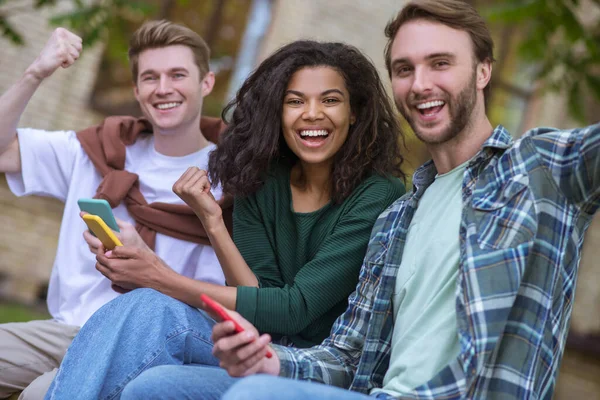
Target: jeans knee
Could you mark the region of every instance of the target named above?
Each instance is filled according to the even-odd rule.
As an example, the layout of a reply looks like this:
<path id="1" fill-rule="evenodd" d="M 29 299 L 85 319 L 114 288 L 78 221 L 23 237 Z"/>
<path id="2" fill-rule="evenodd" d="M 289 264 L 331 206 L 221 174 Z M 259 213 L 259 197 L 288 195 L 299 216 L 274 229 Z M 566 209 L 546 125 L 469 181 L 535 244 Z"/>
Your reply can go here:
<path id="1" fill-rule="evenodd" d="M 242 379 L 237 382 L 223 395 L 222 400 L 249 400 L 247 399 L 274 400 L 284 398 L 285 388 L 281 388 L 281 378 L 267 375 L 254 375 Z"/>
<path id="2" fill-rule="evenodd" d="M 121 394 L 120 399 L 123 400 L 145 399 L 149 397 L 145 394 L 145 387 L 138 382 L 138 380 L 141 376 L 131 381 L 126 385 Z"/>
<path id="3" fill-rule="evenodd" d="M 160 367 L 154 367 L 143 372 L 128 383 L 123 390 L 120 397 L 121 400 L 127 400 L 142 399 L 144 400 L 159 399 L 163 398 L 161 390 L 164 386 L 161 382 Z"/>
<path id="4" fill-rule="evenodd" d="M 153 289 L 144 288 L 134 290 L 116 298 L 107 305 L 107 311 L 112 314 L 116 308 L 120 312 L 134 312 L 140 315 L 150 315 L 154 314 L 161 315 L 164 309 L 184 308 L 189 306 L 173 298 Z"/>
<path id="5" fill-rule="evenodd" d="M 153 304 L 151 305 L 165 303 L 178 302 L 178 301 L 154 289 L 148 288 L 140 288 L 131 291 L 119 297 L 121 299 L 129 303 L 146 305 Z"/>

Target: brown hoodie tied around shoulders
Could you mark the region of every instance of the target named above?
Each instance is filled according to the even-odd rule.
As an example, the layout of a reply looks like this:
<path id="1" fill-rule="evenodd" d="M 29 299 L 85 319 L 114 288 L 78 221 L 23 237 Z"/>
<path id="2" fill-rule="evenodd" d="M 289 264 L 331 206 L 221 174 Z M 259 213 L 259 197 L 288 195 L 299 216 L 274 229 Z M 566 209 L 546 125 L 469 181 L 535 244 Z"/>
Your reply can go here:
<path id="1" fill-rule="evenodd" d="M 137 230 L 147 245 L 154 250 L 156 232 L 187 241 L 201 244 L 210 245 L 208 237 L 201 222 L 190 207 L 184 204 L 171 204 L 160 202 L 148 204 L 139 189 L 138 175 L 124 170 L 127 145 L 132 145 L 140 134 L 152 134 L 152 126 L 146 119 L 123 116 L 112 116 L 107 118 L 99 125 L 82 130 L 76 134 L 84 150 L 103 178 L 94 198 L 106 199 L 112 208 L 124 201 L 128 211 L 135 220 Z M 216 143 L 221 132 L 226 128 L 226 124 L 219 118 L 201 117 L 200 129 L 207 140 Z M 230 204 L 223 209 L 223 217 L 230 233 L 232 232 L 232 208 Z"/>

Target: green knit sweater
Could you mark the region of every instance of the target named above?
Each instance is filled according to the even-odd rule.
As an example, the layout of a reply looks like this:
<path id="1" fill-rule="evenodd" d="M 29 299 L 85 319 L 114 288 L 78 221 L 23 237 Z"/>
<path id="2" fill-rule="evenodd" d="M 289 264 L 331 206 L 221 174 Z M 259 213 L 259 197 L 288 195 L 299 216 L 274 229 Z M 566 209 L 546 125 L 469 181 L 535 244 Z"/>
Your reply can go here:
<path id="1" fill-rule="evenodd" d="M 234 207 L 234 242 L 259 281 L 259 287 L 238 287 L 236 310 L 262 332 L 270 333 L 275 340 L 285 336 L 297 347 L 308 347 L 319 343 L 327 337 L 334 321 L 347 308 L 347 298 L 355 289 L 373 224 L 380 213 L 406 191 L 400 180 L 373 175 L 362 182 L 342 204 L 336 205 L 329 203 L 317 211 L 306 213 L 293 212 L 289 168 L 276 167 L 258 192 L 248 197 L 236 199 Z"/>

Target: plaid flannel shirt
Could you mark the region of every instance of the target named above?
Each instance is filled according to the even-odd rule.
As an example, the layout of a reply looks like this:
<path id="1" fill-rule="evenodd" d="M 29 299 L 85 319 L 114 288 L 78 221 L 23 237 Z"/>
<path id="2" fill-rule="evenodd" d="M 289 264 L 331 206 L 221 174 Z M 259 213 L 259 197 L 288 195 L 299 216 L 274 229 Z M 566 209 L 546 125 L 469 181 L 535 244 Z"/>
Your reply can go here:
<path id="1" fill-rule="evenodd" d="M 562 130 L 536 127 L 515 142 L 502 126 L 497 127 L 476 156 L 470 161 L 464 174 L 462 189 L 463 208 L 460 230 L 460 269 L 456 284 L 456 306 L 460 355 L 430 380 L 401 397 L 420 399 L 498 398 L 551 399 L 567 333 L 584 233 L 600 203 L 600 124 L 582 129 Z M 434 179 L 437 170 L 431 161 L 414 172 L 413 191 L 398 200 L 380 216 L 374 227 L 356 290 L 350 297 L 348 309 L 336 321 L 329 337 L 321 345 L 308 349 L 276 348 L 281 361 L 281 376 L 326 383 L 364 393 L 381 385 L 390 360 L 393 319 L 392 295 L 411 219 L 424 192 Z"/>

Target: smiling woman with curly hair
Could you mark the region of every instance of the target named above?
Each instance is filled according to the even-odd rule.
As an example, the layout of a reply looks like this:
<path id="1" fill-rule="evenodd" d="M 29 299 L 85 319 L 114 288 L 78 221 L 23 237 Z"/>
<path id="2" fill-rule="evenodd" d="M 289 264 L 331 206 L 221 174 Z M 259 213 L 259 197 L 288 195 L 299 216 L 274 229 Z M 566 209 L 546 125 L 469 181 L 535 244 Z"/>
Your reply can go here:
<path id="1" fill-rule="evenodd" d="M 225 192 L 235 195 L 246 195 L 256 192 L 264 182 L 265 175 L 274 162 L 290 166 L 298 162 L 298 155 L 291 151 L 284 137 L 281 117 L 288 83 L 293 75 L 300 69 L 326 66 L 336 71 L 343 79 L 350 96 L 349 103 L 356 121 L 348 130 L 348 138 L 336 154 L 331 165 L 331 199 L 338 204 L 345 199 L 367 175 L 374 173 L 384 176 L 389 175 L 405 178 L 400 167 L 403 159 L 399 152 L 398 142 L 402 131 L 374 65 L 359 50 L 352 46 L 340 43 L 317 43 L 310 41 L 297 41 L 278 50 L 261 64 L 242 86 L 234 100 L 229 103 L 222 113 L 225 120 L 231 114 L 228 128 L 222 136 L 218 148 L 210 155 L 209 172 L 214 185 L 220 181 Z"/>
<path id="2" fill-rule="evenodd" d="M 97 312 L 84 326 L 70 348 L 53 385 L 52 398 L 68 397 L 75 386 L 81 398 L 102 398 L 121 394 L 121 398 L 218 398 L 232 381 L 212 354 L 211 330 L 215 320 L 195 307 L 201 307 L 200 294 L 207 294 L 253 323 L 259 330 L 270 334 L 275 343 L 308 348 L 327 337 L 335 318 L 345 310 L 348 297 L 355 288 L 372 227 L 379 214 L 404 193 L 398 142 L 401 134 L 395 115 L 374 66 L 359 50 L 346 44 L 299 41 L 285 46 L 266 59 L 246 81 L 222 114 L 231 118 L 216 150 L 210 156 L 209 173 L 192 166 L 172 188 L 195 212 L 203 224 L 224 272 L 228 286 L 224 287 L 198 281 L 182 280 L 180 285 L 162 293 L 148 289 L 138 289 L 119 297 Z M 211 181 L 235 198 L 233 239 L 226 228 L 220 207 L 210 193 Z"/>

